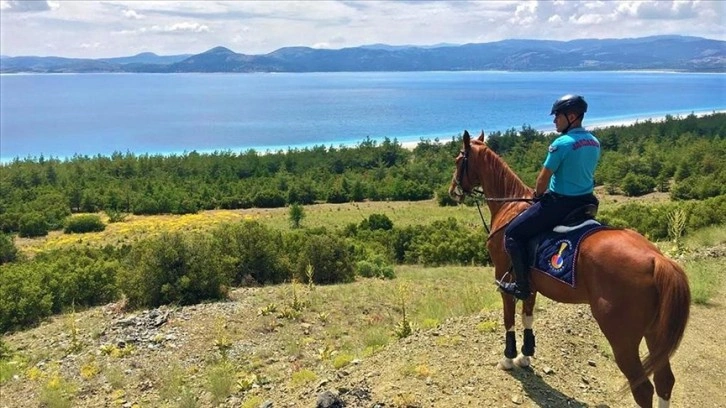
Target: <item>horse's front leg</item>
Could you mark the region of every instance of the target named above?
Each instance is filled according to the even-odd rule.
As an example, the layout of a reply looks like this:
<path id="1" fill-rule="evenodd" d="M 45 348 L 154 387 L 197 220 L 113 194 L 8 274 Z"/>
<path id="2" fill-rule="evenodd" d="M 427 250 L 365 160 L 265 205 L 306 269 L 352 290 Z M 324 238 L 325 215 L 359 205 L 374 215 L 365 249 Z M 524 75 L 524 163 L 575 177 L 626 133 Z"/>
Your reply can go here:
<path id="1" fill-rule="evenodd" d="M 533 331 L 533 312 L 536 299 L 536 293 L 533 293 L 527 300 L 523 302 L 522 309 L 522 321 L 524 329 L 523 346 L 522 344 L 521 352 L 514 361 L 515 364 L 520 367 L 529 367 L 531 363 L 531 358 L 534 354 L 535 348 L 535 337 Z"/>
<path id="2" fill-rule="evenodd" d="M 503 308 L 503 316 L 505 331 L 505 345 L 504 356 L 498 364 L 498 367 L 503 370 L 511 370 L 514 366 L 513 360 L 517 355 L 516 339 L 515 328 L 515 308 L 516 304 L 513 296 L 502 294 Z"/>

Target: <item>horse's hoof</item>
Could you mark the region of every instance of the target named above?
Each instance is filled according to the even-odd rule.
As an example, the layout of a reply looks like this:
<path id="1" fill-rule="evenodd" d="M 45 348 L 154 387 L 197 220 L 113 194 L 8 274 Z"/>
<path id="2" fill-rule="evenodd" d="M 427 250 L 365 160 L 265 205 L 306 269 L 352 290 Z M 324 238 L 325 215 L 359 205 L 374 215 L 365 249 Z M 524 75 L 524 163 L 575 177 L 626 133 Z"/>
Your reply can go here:
<path id="1" fill-rule="evenodd" d="M 514 364 L 515 364 L 520 367 L 523 368 L 529 367 L 531 364 L 530 357 L 528 356 L 524 356 L 523 354 L 519 354 L 514 360 Z"/>
<path id="2" fill-rule="evenodd" d="M 512 364 L 512 359 L 507 358 L 503 358 L 498 364 L 497 367 L 502 370 L 506 370 L 504 371 L 510 370 L 515 367 L 514 366 L 513 362 Z"/>

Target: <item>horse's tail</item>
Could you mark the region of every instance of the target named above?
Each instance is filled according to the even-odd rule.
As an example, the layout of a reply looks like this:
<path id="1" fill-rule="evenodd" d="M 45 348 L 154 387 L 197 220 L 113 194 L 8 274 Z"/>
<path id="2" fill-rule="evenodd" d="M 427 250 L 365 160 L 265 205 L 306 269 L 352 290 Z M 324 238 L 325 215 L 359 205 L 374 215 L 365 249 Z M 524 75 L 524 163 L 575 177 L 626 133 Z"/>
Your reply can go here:
<path id="1" fill-rule="evenodd" d="M 687 277 L 683 269 L 674 261 L 662 255 L 657 254 L 654 261 L 654 278 L 659 300 L 657 312 L 654 323 L 649 330 L 655 333 L 656 344 L 642 363 L 647 377 L 667 363 L 680 344 L 689 318 L 691 296 Z"/>

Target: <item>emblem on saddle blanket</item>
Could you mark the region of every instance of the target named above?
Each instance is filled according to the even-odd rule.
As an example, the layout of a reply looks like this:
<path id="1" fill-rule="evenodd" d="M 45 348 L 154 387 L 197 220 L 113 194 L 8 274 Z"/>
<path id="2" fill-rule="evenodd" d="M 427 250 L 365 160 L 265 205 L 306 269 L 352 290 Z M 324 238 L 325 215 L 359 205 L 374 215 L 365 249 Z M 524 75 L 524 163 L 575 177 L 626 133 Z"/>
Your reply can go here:
<path id="1" fill-rule="evenodd" d="M 592 233 L 607 227 L 593 220 L 576 228 L 565 228 L 566 232 L 557 232 L 558 228 L 542 235 L 538 240 L 539 244 L 536 249 L 535 256 L 534 268 L 551 276 L 575 288 L 575 265 L 580 244 L 582 240 Z"/>

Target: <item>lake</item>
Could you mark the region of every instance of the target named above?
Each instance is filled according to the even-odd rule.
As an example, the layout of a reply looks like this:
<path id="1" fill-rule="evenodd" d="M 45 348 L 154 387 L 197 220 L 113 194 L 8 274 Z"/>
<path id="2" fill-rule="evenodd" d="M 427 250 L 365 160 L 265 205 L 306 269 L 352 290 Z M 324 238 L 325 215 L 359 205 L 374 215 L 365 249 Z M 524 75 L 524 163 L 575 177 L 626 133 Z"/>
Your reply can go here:
<path id="1" fill-rule="evenodd" d="M 590 106 L 584 125 L 620 122 L 634 119 L 726 110 L 726 74 L 643 72 L 368 72 L 361 73 L 190 74 L 80 74 L 0 75 L 0 160 L 6 162 L 16 157 L 71 157 L 75 155 L 109 155 L 114 152 L 144 154 L 224 151 L 275 150 L 316 145 L 354 145 L 368 137 L 378 141 L 386 137 L 403 142 L 440 139 L 448 140 L 467 129 L 476 133 L 510 129 L 528 125 L 540 130 L 553 130 L 550 108 L 554 100 L 567 92 L 584 95 Z"/>

